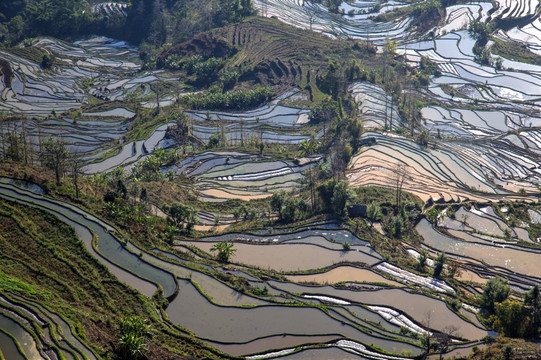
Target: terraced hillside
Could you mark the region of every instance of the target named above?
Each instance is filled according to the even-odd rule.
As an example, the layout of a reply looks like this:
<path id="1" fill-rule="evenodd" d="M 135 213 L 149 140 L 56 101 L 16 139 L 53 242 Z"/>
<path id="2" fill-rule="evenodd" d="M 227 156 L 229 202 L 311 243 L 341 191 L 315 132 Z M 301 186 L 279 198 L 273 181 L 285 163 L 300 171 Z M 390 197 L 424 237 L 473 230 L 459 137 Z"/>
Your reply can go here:
<path id="1" fill-rule="evenodd" d="M 366 57 L 365 47 L 349 41 L 334 41 L 327 37 L 314 32 L 300 30 L 283 25 L 275 19 L 255 18 L 241 23 L 203 33 L 188 41 L 174 46 L 160 54 L 157 60 L 158 66 L 163 66 L 167 57 L 174 55 L 189 56 L 197 54 L 222 57 L 226 51 L 232 52 L 230 56 L 229 65 L 240 70 L 241 74 L 239 80 L 259 84 L 269 84 L 275 86 L 279 94 L 296 86 L 303 87 L 307 84 L 315 81 L 316 76 L 327 67 L 329 59 L 336 57 Z"/>
<path id="2" fill-rule="evenodd" d="M 114 320 L 118 313 L 138 314 L 158 324 L 158 315 L 151 302 L 134 289 L 122 283 L 86 249 L 78 231 L 50 212 L 2 199 L 0 205 L 2 259 L 0 309 L 0 316 L 2 332 L 1 349 L 6 359 L 56 359 L 60 358 L 81 359 L 92 359 L 109 358 L 115 348 Z M 151 345 L 149 355 L 154 358 L 168 358 L 171 354 L 162 347 L 164 343 L 173 344 L 162 332 Z"/>
<path id="3" fill-rule="evenodd" d="M 505 339 L 509 336 L 539 341 L 541 318 L 540 273 L 541 209 L 538 190 L 541 185 L 541 75 L 539 5 L 536 1 L 448 2 L 255 0 L 253 5 L 260 15 L 212 29 L 209 22 L 197 24 L 204 31 L 186 42 L 183 33 L 171 38 L 171 23 L 164 33 L 170 43 L 158 48 L 96 37 L 70 42 L 40 37 L 0 50 L 1 92 L 1 158 L 0 201 L 0 351 L 9 359 L 120 359 L 115 327 L 124 314 L 146 318 L 156 331 L 148 350 L 142 349 L 147 359 L 200 358 L 291 359 L 403 359 L 480 357 L 527 358 L 526 347 Z M 97 17 L 130 19 L 130 4 L 94 2 L 92 10 Z M 194 19 L 222 9 L 202 2 Z M 224 2 L 240 13 L 248 11 L 248 1 Z M 183 21 L 177 26 L 189 32 L 193 24 Z M 500 287 L 497 300 L 492 287 Z"/>

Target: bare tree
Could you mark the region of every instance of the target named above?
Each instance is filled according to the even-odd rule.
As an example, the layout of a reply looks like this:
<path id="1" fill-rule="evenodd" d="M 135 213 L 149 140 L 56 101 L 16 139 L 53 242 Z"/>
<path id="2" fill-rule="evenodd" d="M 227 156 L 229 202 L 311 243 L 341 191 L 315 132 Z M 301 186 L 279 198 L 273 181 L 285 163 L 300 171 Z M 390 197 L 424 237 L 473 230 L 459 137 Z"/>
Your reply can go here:
<path id="1" fill-rule="evenodd" d="M 401 207 L 402 190 L 404 185 L 405 181 L 411 179 L 408 171 L 406 165 L 401 163 L 397 163 L 392 170 L 394 174 L 394 181 L 396 192 L 396 199 L 397 211 L 399 211 Z"/>
<path id="2" fill-rule="evenodd" d="M 448 262 L 448 273 L 451 278 L 460 277 L 461 273 L 462 275 L 461 268 L 461 263 L 458 261 L 453 259 L 449 259 Z"/>
<path id="3" fill-rule="evenodd" d="M 74 186 L 76 194 L 76 198 L 79 199 L 80 194 L 79 181 L 78 183 L 79 177 L 82 173 L 82 157 L 77 147 L 74 151 L 68 154 L 69 159 L 68 160 L 71 164 L 71 173 Z"/>
<path id="4" fill-rule="evenodd" d="M 422 323 L 426 330 L 426 332 L 422 334 L 421 338 L 421 342 L 425 350 L 425 353 L 423 357 L 425 360 L 428 356 L 432 345 L 432 335 L 430 331 L 431 311 L 429 309 L 425 314 L 425 319 Z"/>
<path id="5" fill-rule="evenodd" d="M 72 163 L 72 173 L 73 181 L 76 193 L 76 198 L 79 199 L 79 193 L 80 195 L 79 187 L 78 178 L 80 170 L 80 165 L 78 160 L 77 159 L 73 159 L 75 160 Z"/>
<path id="6" fill-rule="evenodd" d="M 161 81 L 157 81 L 159 82 L 154 83 L 151 85 L 154 92 L 155 92 L 156 98 L 156 110 L 159 115 L 160 109 L 160 104 L 159 100 L 165 88 L 165 86 L 163 82 Z"/>
<path id="7" fill-rule="evenodd" d="M 435 334 L 435 338 L 437 339 L 437 349 L 440 353 L 440 360 L 444 359 L 443 358 L 443 354 L 446 353 L 452 341 L 452 338 L 458 336 L 458 327 L 451 325 L 444 327 L 441 333 Z"/>
<path id="8" fill-rule="evenodd" d="M 47 138 L 44 143 L 44 151 L 41 155 L 41 160 L 43 165 L 48 168 L 55 172 L 56 182 L 59 186 L 61 176 L 63 176 L 65 172 L 68 161 L 70 155 L 65 142 L 61 139 Z"/>

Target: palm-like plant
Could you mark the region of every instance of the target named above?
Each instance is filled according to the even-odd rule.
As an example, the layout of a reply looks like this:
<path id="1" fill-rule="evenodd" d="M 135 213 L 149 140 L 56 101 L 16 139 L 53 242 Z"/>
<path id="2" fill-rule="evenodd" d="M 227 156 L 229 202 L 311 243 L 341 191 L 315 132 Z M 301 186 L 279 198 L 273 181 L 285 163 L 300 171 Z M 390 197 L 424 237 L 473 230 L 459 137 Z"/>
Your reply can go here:
<path id="1" fill-rule="evenodd" d="M 120 355 L 123 359 L 137 359 L 143 356 L 146 350 L 148 350 L 147 345 L 148 340 L 152 337 L 153 333 L 152 328 L 148 321 L 138 316 L 127 316 L 119 319 L 117 322 L 117 343 Z"/>
<path id="2" fill-rule="evenodd" d="M 218 252 L 217 257 L 220 262 L 224 262 L 225 263 L 229 262 L 230 258 L 235 255 L 236 249 L 233 248 L 234 244 L 233 242 L 230 243 L 224 240 L 217 243 L 213 245 L 213 246 L 210 250 L 213 252 Z"/>
<path id="3" fill-rule="evenodd" d="M 311 155 L 317 151 L 317 145 L 314 140 L 305 140 L 301 142 L 300 147 L 301 150 L 305 156 Z"/>

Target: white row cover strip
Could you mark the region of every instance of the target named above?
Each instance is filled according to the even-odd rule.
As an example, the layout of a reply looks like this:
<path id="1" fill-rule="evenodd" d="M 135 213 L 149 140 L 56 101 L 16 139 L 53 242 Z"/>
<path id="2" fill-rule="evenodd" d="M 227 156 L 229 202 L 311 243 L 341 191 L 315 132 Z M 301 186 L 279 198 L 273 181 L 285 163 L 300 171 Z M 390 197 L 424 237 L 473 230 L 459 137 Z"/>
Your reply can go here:
<path id="1" fill-rule="evenodd" d="M 339 340 L 336 344 L 336 346 L 345 350 L 352 350 L 357 353 L 359 353 L 363 356 L 367 357 L 374 360 L 411 360 L 407 358 L 393 356 L 382 354 L 377 353 L 369 350 L 363 345 L 349 340 Z"/>
<path id="2" fill-rule="evenodd" d="M 230 180 L 228 181 L 237 180 L 242 180 L 246 181 L 253 180 L 259 180 L 271 177 L 279 176 L 294 172 L 290 167 L 274 170 L 267 171 L 256 174 L 250 174 L 227 176 L 219 177 L 218 180 Z"/>
<path id="3" fill-rule="evenodd" d="M 245 359 L 250 360 L 269 359 L 287 355 L 292 353 L 295 351 L 295 347 L 291 349 L 286 349 L 279 351 L 263 354 L 250 356 L 246 356 Z"/>
<path id="4" fill-rule="evenodd" d="M 385 272 L 398 279 L 403 281 L 420 285 L 429 289 L 441 292 L 449 292 L 454 294 L 455 290 L 444 282 L 444 281 L 430 277 L 426 277 L 418 275 L 397 267 L 388 263 L 384 262 L 376 266 L 377 269 Z"/>
<path id="5" fill-rule="evenodd" d="M 333 303 L 340 305 L 351 305 L 351 303 L 346 301 L 329 297 L 325 296 L 311 295 L 304 295 L 301 297 L 308 299 L 316 299 L 322 301 Z"/>
<path id="6" fill-rule="evenodd" d="M 404 327 L 413 332 L 420 334 L 430 334 L 430 333 L 414 323 L 408 318 L 404 315 L 390 308 L 383 307 L 377 306 L 368 306 L 371 310 L 375 311 L 387 320 L 392 323 L 399 326 Z"/>

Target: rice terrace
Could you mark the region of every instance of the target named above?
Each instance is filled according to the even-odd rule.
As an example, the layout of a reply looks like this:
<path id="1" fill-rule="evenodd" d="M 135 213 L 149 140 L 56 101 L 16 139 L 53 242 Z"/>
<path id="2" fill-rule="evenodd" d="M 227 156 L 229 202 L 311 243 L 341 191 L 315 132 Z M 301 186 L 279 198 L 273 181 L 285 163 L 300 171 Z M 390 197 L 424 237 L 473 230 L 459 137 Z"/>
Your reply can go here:
<path id="1" fill-rule="evenodd" d="M 347 359 L 396 360 L 423 359 L 541 359 L 541 3 L 537 0 L 462 1 L 458 0 L 123 0 L 1 0 L 0 15 L 0 360 Z"/>

